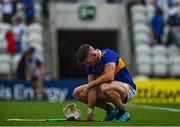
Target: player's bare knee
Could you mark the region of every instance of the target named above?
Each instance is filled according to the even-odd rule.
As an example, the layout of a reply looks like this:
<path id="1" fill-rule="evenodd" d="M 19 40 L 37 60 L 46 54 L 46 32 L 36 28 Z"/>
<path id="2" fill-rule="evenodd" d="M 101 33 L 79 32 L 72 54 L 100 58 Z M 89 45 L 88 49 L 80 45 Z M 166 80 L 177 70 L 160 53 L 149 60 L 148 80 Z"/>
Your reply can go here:
<path id="1" fill-rule="evenodd" d="M 74 89 L 73 94 L 72 94 L 75 99 L 78 97 L 78 90 L 76 89 Z"/>
<path id="2" fill-rule="evenodd" d="M 77 100 L 80 100 L 80 98 L 79 94 L 75 93 L 73 93 L 73 97 Z"/>
<path id="3" fill-rule="evenodd" d="M 87 99 L 79 93 L 80 94 L 75 95 L 75 99 L 82 102 L 85 102 L 83 101 Z"/>
<path id="4" fill-rule="evenodd" d="M 76 90 L 74 90 L 73 95 L 74 98 L 79 101 L 83 99 L 83 98 L 80 93 L 81 92 L 79 92 Z"/>

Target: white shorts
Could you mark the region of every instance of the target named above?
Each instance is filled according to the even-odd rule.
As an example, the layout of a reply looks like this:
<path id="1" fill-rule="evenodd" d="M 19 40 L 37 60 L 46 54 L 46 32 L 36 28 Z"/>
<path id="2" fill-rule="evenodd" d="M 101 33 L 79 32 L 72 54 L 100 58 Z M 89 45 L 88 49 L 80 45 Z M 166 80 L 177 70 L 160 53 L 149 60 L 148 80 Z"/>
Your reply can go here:
<path id="1" fill-rule="evenodd" d="M 126 87 L 127 89 L 127 96 L 124 102 L 125 103 L 129 102 L 135 95 L 136 94 L 136 90 L 133 89 L 129 84 L 123 83 L 122 85 Z"/>

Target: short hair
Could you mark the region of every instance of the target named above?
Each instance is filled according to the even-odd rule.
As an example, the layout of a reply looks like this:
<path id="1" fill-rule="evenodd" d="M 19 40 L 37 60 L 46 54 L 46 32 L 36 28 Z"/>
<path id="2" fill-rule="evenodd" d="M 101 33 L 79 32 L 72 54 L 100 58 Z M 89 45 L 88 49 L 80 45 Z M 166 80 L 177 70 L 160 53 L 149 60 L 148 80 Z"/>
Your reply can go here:
<path id="1" fill-rule="evenodd" d="M 34 47 L 30 47 L 27 51 L 29 53 L 33 53 L 31 54 L 35 53 L 36 49 Z"/>
<path id="2" fill-rule="evenodd" d="M 88 55 L 90 47 L 92 47 L 88 44 L 82 44 L 79 48 L 76 55 L 77 62 L 81 64 L 85 61 Z"/>

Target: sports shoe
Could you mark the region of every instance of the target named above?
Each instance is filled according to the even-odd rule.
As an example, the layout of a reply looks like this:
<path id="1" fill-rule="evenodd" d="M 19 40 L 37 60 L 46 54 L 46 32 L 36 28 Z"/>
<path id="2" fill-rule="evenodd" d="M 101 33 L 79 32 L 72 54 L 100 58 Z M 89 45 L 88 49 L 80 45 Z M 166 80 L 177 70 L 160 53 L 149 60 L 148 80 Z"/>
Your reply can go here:
<path id="1" fill-rule="evenodd" d="M 127 112 L 124 113 L 124 114 L 119 117 L 116 118 L 116 121 L 119 122 L 124 122 L 129 120 L 130 118 L 130 114 Z"/>
<path id="2" fill-rule="evenodd" d="M 114 109 L 112 110 L 107 112 L 107 114 L 104 120 L 105 121 L 111 121 L 116 117 L 117 117 L 119 113 L 118 109 Z"/>

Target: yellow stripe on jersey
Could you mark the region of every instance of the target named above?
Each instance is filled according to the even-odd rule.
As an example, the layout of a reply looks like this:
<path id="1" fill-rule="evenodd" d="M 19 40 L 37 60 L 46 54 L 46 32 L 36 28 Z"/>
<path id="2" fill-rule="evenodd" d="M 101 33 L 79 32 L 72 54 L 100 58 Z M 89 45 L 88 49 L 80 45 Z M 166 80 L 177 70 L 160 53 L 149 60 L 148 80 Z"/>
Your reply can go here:
<path id="1" fill-rule="evenodd" d="M 125 68 L 125 64 L 121 58 L 119 58 L 118 64 L 116 66 L 114 75 L 116 75 L 124 66 Z M 106 72 L 103 71 L 98 77 L 104 74 Z"/>
<path id="2" fill-rule="evenodd" d="M 117 65 L 116 64 L 115 75 L 116 75 L 121 69 L 125 67 L 125 64 L 121 58 L 120 57 Z"/>

